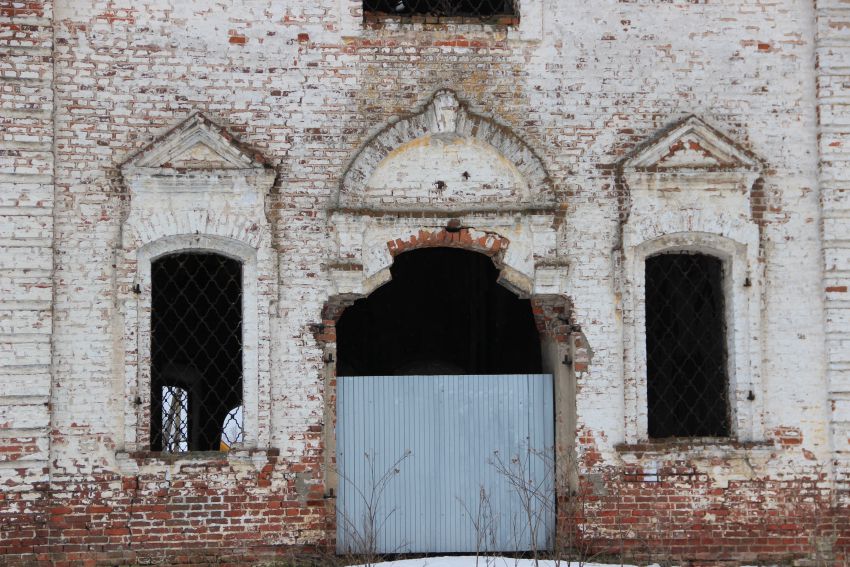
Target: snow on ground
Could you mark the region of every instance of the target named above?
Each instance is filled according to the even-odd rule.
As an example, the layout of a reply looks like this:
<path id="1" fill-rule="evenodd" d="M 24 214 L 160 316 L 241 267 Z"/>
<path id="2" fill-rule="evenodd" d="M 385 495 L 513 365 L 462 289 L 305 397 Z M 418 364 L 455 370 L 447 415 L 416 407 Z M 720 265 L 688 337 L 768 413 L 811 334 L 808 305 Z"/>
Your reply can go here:
<path id="1" fill-rule="evenodd" d="M 534 560 L 525 559 L 482 557 L 477 558 L 473 556 L 455 556 L 453 557 L 440 557 L 413 559 L 379 563 L 375 563 L 375 567 L 535 567 Z M 619 567 L 636 567 L 632 565 L 591 563 L 587 562 L 582 563 L 574 561 L 570 563 L 566 561 L 556 562 L 552 560 L 540 560 L 537 565 L 541 567 L 609 567 L 615 565 Z M 357 567 L 367 567 L 362 565 Z M 649 567 L 659 567 L 655 565 Z"/>

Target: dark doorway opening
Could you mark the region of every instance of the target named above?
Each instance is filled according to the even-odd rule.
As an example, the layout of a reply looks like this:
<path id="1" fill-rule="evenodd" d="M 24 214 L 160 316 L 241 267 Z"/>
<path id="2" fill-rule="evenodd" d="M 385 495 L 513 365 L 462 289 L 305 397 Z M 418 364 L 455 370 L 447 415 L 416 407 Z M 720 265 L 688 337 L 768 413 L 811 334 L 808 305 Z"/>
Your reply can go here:
<path id="1" fill-rule="evenodd" d="M 541 372 L 541 356 L 540 341 L 529 300 L 519 298 L 497 282 L 499 274 L 490 257 L 459 249 L 433 248 L 412 251 L 399 255 L 391 268 L 392 280 L 365 298 L 346 309 L 337 324 L 337 375 L 346 376 L 473 374 L 532 374 Z"/>

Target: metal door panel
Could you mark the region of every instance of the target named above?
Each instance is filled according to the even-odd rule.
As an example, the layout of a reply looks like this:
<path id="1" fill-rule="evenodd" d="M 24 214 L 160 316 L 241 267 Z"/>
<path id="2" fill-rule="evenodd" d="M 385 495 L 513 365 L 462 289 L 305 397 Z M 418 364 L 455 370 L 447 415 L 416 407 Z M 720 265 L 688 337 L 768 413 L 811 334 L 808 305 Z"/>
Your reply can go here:
<path id="1" fill-rule="evenodd" d="M 392 376 L 342 377 L 338 378 L 337 415 L 337 464 L 340 474 L 337 503 L 337 551 L 356 552 L 374 542 L 375 551 L 382 553 L 413 552 L 470 552 L 482 547 L 470 515 L 477 515 L 482 487 L 489 496 L 495 528 L 484 545 L 488 550 L 513 551 L 532 549 L 532 540 L 522 499 L 505 474 L 499 472 L 497 462 L 538 485 L 534 512 L 539 518 L 536 548 L 545 549 L 554 530 L 554 409 L 552 375 L 453 375 L 445 376 Z M 392 464 L 400 459 L 396 474 Z"/>

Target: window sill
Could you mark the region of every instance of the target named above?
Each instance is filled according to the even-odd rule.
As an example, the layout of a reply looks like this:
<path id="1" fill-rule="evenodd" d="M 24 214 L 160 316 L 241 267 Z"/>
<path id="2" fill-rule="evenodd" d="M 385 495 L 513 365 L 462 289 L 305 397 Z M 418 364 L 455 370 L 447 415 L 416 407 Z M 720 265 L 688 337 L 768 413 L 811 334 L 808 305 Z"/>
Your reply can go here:
<path id="1" fill-rule="evenodd" d="M 731 482 L 753 480 L 760 465 L 772 458 L 776 448 L 773 443 L 761 441 L 747 442 L 726 438 L 690 438 L 686 439 L 666 439 L 647 441 L 641 443 L 616 445 L 615 450 L 623 462 L 626 481 L 635 482 L 657 483 L 672 480 L 679 482 L 686 478 L 696 482 L 710 480 L 719 488 L 725 487 Z"/>
<path id="2" fill-rule="evenodd" d="M 177 454 L 152 451 L 119 451 L 115 453 L 118 470 L 125 476 L 148 472 L 155 472 L 175 468 L 179 469 L 183 467 L 227 466 L 239 468 L 250 468 L 258 470 L 264 466 L 270 458 L 279 456 L 279 449 L 233 449 L 227 452 L 217 451 L 204 451 L 181 453 Z"/>
<path id="3" fill-rule="evenodd" d="M 725 437 L 696 437 L 694 438 L 669 438 L 649 440 L 633 444 L 619 444 L 615 446 L 616 451 L 621 454 L 648 455 L 656 456 L 683 453 L 714 453 L 719 451 L 726 452 L 745 451 L 758 449 L 773 448 L 773 443 L 761 441 L 740 441 Z"/>

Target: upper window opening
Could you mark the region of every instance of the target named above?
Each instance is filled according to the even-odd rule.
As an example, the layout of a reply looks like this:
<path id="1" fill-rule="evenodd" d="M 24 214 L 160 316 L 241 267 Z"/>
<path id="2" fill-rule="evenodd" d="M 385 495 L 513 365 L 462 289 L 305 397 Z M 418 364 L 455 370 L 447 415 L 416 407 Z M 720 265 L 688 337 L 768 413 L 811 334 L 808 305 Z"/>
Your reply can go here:
<path id="1" fill-rule="evenodd" d="M 646 260 L 646 320 L 648 431 L 650 438 L 678 437 L 725 436 L 730 435 L 725 318 L 722 262 L 714 257 L 701 254 L 678 253 L 657 255 Z"/>
<path id="2" fill-rule="evenodd" d="M 232 443 L 242 441 L 242 269 L 241 262 L 217 254 L 205 253 L 175 253 L 152 262 L 151 371 L 151 450 L 173 453 L 191 451 L 225 451 Z"/>
<path id="3" fill-rule="evenodd" d="M 449 17 L 486 18 L 504 16 L 513 17 L 517 15 L 515 0 L 363 0 L 364 13 L 397 15 L 398 16 L 426 16 Z"/>
<path id="4" fill-rule="evenodd" d="M 391 268 L 392 280 L 346 309 L 337 323 L 338 374 L 342 376 L 486 374 L 532 374 L 541 372 L 542 361 L 539 336 L 529 300 L 521 299 L 498 283 L 498 271 L 489 257 L 470 251 L 446 248 L 428 248 L 403 253 L 396 257 Z"/>

